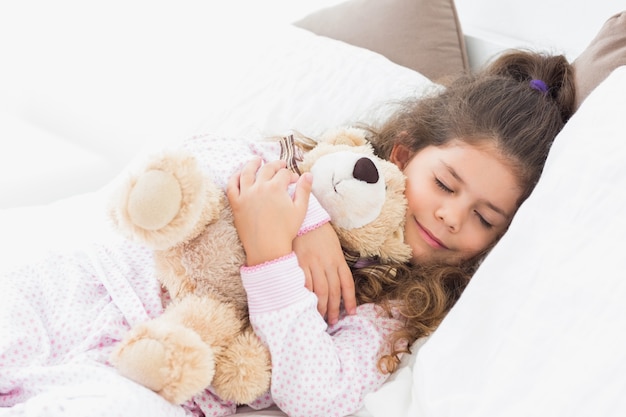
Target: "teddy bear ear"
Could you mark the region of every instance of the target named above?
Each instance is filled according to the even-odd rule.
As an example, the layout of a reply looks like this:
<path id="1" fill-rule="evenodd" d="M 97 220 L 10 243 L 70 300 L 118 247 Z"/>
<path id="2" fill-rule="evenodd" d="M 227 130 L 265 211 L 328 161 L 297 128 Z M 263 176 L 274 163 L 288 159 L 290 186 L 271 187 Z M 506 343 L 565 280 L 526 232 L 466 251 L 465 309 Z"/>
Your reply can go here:
<path id="1" fill-rule="evenodd" d="M 367 144 L 367 132 L 363 129 L 352 127 L 346 127 L 342 128 L 334 129 L 327 132 L 320 138 L 320 142 L 323 142 L 335 145 L 342 144 L 352 146 L 361 146 Z"/>

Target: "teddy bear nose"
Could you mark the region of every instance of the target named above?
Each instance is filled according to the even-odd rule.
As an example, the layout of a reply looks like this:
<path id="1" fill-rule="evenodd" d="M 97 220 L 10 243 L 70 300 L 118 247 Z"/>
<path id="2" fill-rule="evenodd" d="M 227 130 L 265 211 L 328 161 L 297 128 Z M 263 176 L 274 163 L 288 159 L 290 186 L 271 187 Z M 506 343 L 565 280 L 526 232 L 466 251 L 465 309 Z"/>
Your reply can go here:
<path id="1" fill-rule="evenodd" d="M 356 161 L 353 172 L 353 176 L 354 178 L 367 183 L 374 183 L 378 182 L 379 178 L 379 174 L 377 169 L 374 163 L 368 158 L 362 157 Z"/>

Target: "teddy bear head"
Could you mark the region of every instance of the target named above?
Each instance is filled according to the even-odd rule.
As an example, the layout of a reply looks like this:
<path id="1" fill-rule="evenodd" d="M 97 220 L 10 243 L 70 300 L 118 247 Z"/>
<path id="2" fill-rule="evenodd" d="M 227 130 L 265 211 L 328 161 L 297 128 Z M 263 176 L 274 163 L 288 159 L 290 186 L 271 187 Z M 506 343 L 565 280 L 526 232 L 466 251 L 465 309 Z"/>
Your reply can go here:
<path id="1" fill-rule="evenodd" d="M 331 222 L 345 250 L 356 253 L 361 257 L 378 259 L 382 263 L 398 262 L 403 263 L 409 260 L 411 251 L 404 241 L 404 228 L 406 216 L 407 202 L 404 193 L 406 185 L 404 174 L 396 165 L 375 155 L 372 146 L 366 139 L 365 131 L 357 128 L 343 128 L 327 132 L 322 136 L 314 148 L 305 154 L 298 168 L 303 172 L 311 172 L 313 176 L 312 192 L 331 217 Z"/>

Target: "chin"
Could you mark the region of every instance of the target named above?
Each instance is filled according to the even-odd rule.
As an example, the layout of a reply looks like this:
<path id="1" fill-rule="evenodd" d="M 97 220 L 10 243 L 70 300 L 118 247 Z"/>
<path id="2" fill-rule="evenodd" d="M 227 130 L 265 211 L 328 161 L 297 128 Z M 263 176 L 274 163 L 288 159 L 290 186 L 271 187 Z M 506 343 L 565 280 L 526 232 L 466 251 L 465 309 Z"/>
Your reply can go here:
<path id="1" fill-rule="evenodd" d="M 414 255 L 411 259 L 411 263 L 415 265 L 426 265 L 430 264 L 441 263 L 442 261 L 443 260 L 439 259 L 431 254 L 416 254 L 418 255 Z"/>
<path id="2" fill-rule="evenodd" d="M 411 257 L 411 263 L 414 265 L 442 265 L 457 266 L 462 264 L 465 258 L 450 256 L 451 255 L 444 256 L 441 254 L 443 256 L 438 256 L 431 254 L 419 254 Z"/>

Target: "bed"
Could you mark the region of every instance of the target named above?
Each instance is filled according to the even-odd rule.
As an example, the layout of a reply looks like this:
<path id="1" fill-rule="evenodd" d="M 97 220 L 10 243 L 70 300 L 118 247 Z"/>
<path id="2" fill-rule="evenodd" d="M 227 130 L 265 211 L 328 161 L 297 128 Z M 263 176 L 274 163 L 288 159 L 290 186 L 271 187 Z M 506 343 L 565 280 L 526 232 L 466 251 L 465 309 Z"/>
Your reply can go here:
<path id="1" fill-rule="evenodd" d="M 270 2 L 237 1 L 217 7 L 202 1 L 173 4 L 112 1 L 96 6 L 77 1 L 61 0 L 53 3 L 27 1 L 0 5 L 0 33 L 4 63 L 0 71 L 0 267 L 4 272 L 45 255 L 51 249 L 76 249 L 111 236 L 103 210 L 112 184 L 141 155 L 188 136 L 209 131 L 234 135 L 272 135 L 295 129 L 315 137 L 329 127 L 382 118 L 396 100 L 436 89 L 438 80 L 476 67 L 506 47 L 529 47 L 565 53 L 575 62 L 579 109 L 554 143 L 541 182 L 520 210 L 508 233 L 490 254 L 455 307 L 430 339 L 418 341 L 398 372 L 377 392 L 369 395 L 357 416 L 622 416 L 626 414 L 626 279 L 626 219 L 626 146 L 623 135 L 626 130 L 626 17 L 614 2 L 572 3 L 572 13 L 562 17 L 568 33 L 553 21 L 560 5 L 557 0 L 520 4 L 508 1 L 377 0 Z M 243 407 L 237 414 L 248 416 L 284 416 L 278 409 L 256 411 Z M 277 11 L 258 17 L 265 9 Z"/>

